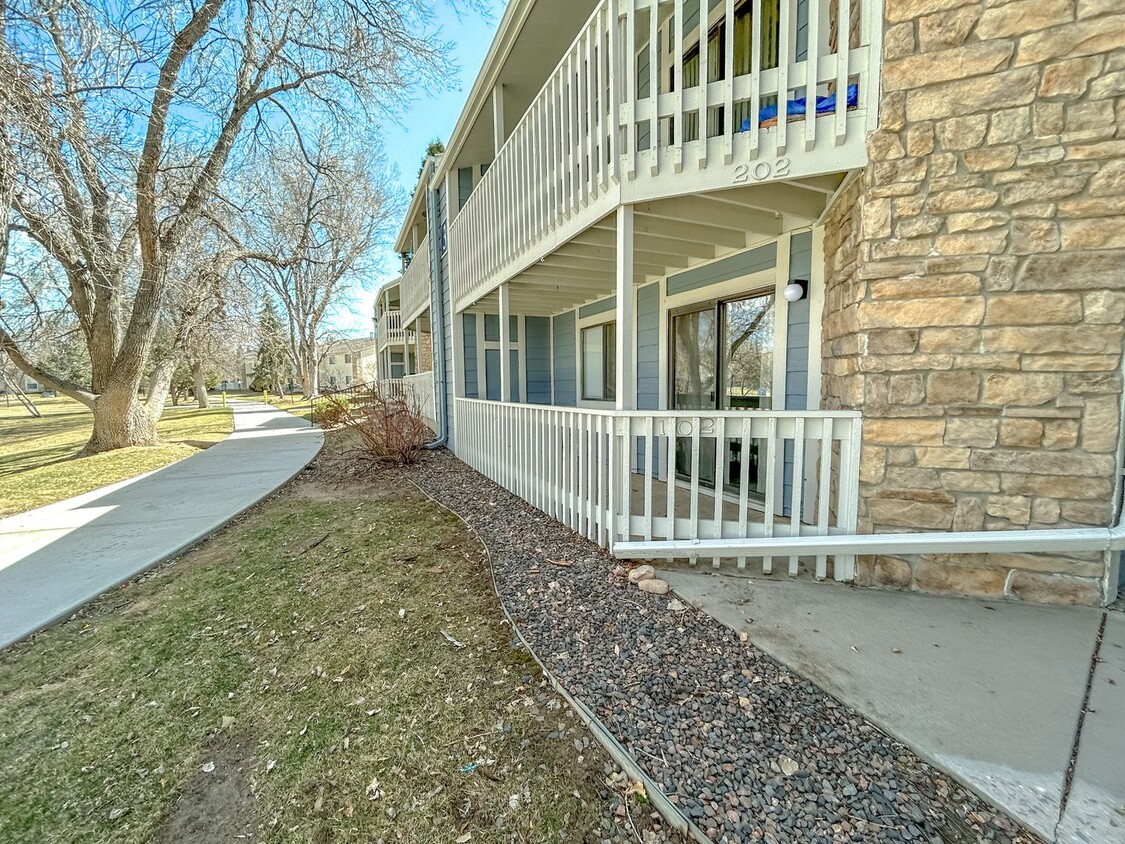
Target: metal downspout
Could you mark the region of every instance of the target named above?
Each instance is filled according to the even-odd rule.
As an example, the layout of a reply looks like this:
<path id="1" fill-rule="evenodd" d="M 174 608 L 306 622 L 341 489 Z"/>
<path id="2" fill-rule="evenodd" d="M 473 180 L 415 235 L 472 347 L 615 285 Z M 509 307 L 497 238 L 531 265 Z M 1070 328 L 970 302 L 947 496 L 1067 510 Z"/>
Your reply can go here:
<path id="1" fill-rule="evenodd" d="M 436 415 L 439 429 L 436 438 L 426 444 L 424 448 L 432 450 L 444 447 L 448 441 L 448 406 L 446 384 L 444 318 L 444 288 L 445 280 L 442 274 L 439 238 L 436 228 L 437 218 L 437 206 L 436 193 L 430 186 L 433 177 L 435 158 L 426 160 L 430 178 L 427 182 L 428 248 L 430 252 L 431 324 L 432 364 L 435 375 L 434 379 Z M 435 285 L 435 278 L 441 280 Z"/>

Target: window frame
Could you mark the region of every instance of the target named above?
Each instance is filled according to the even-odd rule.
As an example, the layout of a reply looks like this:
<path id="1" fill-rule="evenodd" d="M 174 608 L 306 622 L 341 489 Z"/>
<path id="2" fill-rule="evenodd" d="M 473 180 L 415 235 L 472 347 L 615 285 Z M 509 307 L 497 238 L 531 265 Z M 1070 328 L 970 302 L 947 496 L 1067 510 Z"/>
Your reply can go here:
<path id="1" fill-rule="evenodd" d="M 579 375 L 579 387 L 578 398 L 584 402 L 612 403 L 616 401 L 616 319 L 612 318 L 577 326 L 578 337 L 577 352 Z M 590 331 L 599 331 L 601 335 L 602 368 L 602 389 L 600 395 L 591 395 L 587 390 L 587 375 L 585 334 Z"/>

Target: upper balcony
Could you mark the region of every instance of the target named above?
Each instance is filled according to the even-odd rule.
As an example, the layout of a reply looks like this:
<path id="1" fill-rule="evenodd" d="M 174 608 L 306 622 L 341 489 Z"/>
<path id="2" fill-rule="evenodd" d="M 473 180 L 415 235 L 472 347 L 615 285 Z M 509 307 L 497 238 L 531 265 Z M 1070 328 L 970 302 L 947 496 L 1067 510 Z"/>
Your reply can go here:
<path id="1" fill-rule="evenodd" d="M 401 313 L 402 325 L 411 326 L 430 306 L 430 297 L 431 291 L 429 242 L 427 236 L 422 239 L 400 281 Z"/>
<path id="2" fill-rule="evenodd" d="M 378 349 L 381 351 L 391 344 L 402 345 L 410 342 L 410 332 L 403 329 L 402 312 L 397 309 L 383 311 L 380 315 L 377 324 L 377 337 Z"/>
<path id="3" fill-rule="evenodd" d="M 732 214 L 740 208 L 781 218 L 793 204 L 777 190 L 784 185 L 830 194 L 835 182 L 824 178 L 866 164 L 866 135 L 876 124 L 878 109 L 878 42 L 881 23 L 878 0 L 708 0 L 601 0 L 449 227 L 451 286 L 455 309 L 464 309 L 600 222 L 622 202 L 634 205 L 711 192 L 727 200 L 718 207 Z M 659 211 L 651 234 L 704 222 L 715 208 L 709 206 L 695 219 L 690 201 L 681 200 L 673 212 Z M 597 260 L 603 232 L 588 242 L 578 261 Z M 655 275 L 673 262 L 641 260 Z M 798 200 L 805 223 L 818 216 Z M 652 243 L 654 257 L 674 251 Z M 726 236 L 741 225 L 727 220 Z"/>

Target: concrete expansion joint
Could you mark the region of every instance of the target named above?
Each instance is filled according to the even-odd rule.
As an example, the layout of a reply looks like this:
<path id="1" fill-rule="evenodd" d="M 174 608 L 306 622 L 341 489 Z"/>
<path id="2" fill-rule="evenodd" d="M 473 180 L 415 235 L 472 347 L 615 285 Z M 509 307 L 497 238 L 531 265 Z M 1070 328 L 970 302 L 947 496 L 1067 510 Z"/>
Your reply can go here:
<path id="1" fill-rule="evenodd" d="M 455 516 L 481 545 L 487 559 L 491 582 L 504 618 L 515 634 L 521 645 L 534 660 L 557 693 L 567 702 L 594 738 L 619 767 L 633 779 L 644 784 L 646 798 L 673 830 L 700 844 L 711 844 L 711 839 L 670 801 L 658 785 L 643 769 L 630 753 L 617 740 L 591 709 L 568 692 L 531 646 L 506 608 L 495 579 L 495 568 L 490 548 L 484 539 L 464 516 L 436 499 L 411 478 L 410 483 L 429 501 Z"/>
<path id="2" fill-rule="evenodd" d="M 1098 628 L 1087 672 L 1085 688 L 1076 726 L 1073 744 L 1065 774 L 1059 809 L 1059 815 L 1056 821 L 1052 838 L 1057 841 L 1061 824 L 1065 815 L 1073 783 L 1074 775 L 1080 750 L 1081 739 L 1089 704 L 1107 621 L 1107 612 L 1103 610 Z"/>

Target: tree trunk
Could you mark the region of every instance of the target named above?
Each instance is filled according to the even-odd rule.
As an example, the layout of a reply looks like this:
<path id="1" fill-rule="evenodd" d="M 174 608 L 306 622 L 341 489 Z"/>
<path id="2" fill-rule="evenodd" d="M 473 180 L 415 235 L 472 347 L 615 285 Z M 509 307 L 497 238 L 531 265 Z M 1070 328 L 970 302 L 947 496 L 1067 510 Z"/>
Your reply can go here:
<path id="1" fill-rule="evenodd" d="M 194 363 L 191 368 L 193 377 L 195 398 L 199 408 L 209 408 L 209 399 L 204 379 L 204 375 L 201 363 Z"/>
<path id="2" fill-rule="evenodd" d="M 115 385 L 96 398 L 93 409 L 93 431 L 90 439 L 82 451 L 83 456 L 127 447 L 154 445 L 158 443 L 155 427 L 155 422 L 138 396 L 136 385 Z"/>

